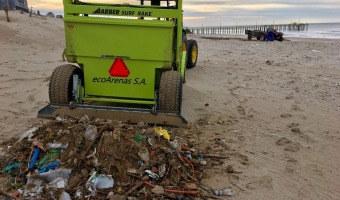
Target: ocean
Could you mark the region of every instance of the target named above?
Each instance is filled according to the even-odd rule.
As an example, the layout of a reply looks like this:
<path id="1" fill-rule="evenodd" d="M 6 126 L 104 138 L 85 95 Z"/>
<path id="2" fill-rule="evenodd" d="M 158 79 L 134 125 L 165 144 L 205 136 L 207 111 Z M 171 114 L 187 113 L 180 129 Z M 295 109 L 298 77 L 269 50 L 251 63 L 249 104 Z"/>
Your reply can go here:
<path id="1" fill-rule="evenodd" d="M 314 38 L 333 39 L 340 39 L 340 23 L 310 23 L 307 31 L 288 31 L 284 32 L 284 37 L 288 37 L 307 38 Z"/>

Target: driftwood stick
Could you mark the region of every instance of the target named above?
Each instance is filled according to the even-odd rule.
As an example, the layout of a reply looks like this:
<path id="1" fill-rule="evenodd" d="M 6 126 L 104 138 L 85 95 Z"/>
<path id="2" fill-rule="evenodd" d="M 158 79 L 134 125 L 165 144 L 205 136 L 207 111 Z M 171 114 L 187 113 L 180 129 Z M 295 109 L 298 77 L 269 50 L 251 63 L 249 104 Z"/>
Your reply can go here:
<path id="1" fill-rule="evenodd" d="M 224 156 L 209 154 L 203 154 L 205 157 L 210 158 L 224 159 L 228 159 L 231 157 L 229 156 Z"/>
<path id="2" fill-rule="evenodd" d="M 206 194 L 202 196 L 213 199 L 224 199 L 224 198 L 216 196 Z"/>
<path id="3" fill-rule="evenodd" d="M 129 196 L 132 192 L 133 194 L 133 192 L 144 184 L 144 181 L 140 181 L 134 185 L 131 189 L 124 194 L 125 197 Z"/>
<path id="4" fill-rule="evenodd" d="M 10 6 L 6 5 L 4 6 L 4 10 L 6 14 L 7 22 L 10 22 L 9 16 L 8 11 L 9 13 L 9 7 Z"/>
<path id="5" fill-rule="evenodd" d="M 242 191 L 246 191 L 234 183 L 230 182 L 231 184 L 238 188 Z"/>

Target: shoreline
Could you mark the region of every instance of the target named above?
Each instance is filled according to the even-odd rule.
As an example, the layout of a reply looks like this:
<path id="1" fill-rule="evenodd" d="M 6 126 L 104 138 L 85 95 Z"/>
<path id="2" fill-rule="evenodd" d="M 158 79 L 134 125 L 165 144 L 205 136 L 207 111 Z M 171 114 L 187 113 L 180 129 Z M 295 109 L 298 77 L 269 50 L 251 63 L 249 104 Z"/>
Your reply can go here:
<path id="1" fill-rule="evenodd" d="M 191 37 L 195 37 L 194 38 L 198 37 L 203 38 L 209 38 L 232 39 L 243 39 L 247 40 L 247 38 L 245 34 L 244 35 L 234 34 L 221 34 L 217 35 L 207 34 L 187 34 Z M 320 42 L 332 42 L 336 41 L 337 42 L 339 41 L 340 43 L 340 37 L 339 39 L 327 38 L 311 38 L 293 37 L 282 37 L 288 41 L 302 41 L 315 42 L 319 41 Z M 254 37 L 252 40 L 253 41 L 257 41 Z"/>

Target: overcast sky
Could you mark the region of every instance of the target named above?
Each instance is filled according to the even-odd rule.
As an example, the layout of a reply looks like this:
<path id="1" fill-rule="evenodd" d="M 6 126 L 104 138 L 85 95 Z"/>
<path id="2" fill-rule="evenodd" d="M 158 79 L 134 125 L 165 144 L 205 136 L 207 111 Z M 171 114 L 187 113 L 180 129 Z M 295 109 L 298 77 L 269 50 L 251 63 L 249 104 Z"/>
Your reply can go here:
<path id="1" fill-rule="evenodd" d="M 184 24 L 187 26 L 202 26 L 237 25 L 270 24 L 289 23 L 293 21 L 300 22 L 314 23 L 325 22 L 340 22 L 340 0 L 209 0 L 184 0 Z M 50 10 L 58 13 L 62 13 L 62 0 L 28 0 L 29 5 L 35 10 L 45 11 Z M 114 2 L 115 0 L 100 0 Z"/>

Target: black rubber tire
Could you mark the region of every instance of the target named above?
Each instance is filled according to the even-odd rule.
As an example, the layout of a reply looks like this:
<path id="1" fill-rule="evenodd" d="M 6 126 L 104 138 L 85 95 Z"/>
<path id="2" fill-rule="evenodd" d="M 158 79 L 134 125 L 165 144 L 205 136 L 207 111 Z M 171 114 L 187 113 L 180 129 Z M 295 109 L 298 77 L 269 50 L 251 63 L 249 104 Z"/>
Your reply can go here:
<path id="1" fill-rule="evenodd" d="M 81 69 L 73 65 L 69 64 L 65 64 L 65 65 L 58 66 L 53 72 L 50 78 L 49 85 L 49 95 L 50 103 L 53 104 L 69 104 L 69 102 L 73 100 L 72 97 L 73 78 L 73 74 L 82 74 Z"/>
<path id="2" fill-rule="evenodd" d="M 262 37 L 257 37 L 257 40 L 260 40 L 261 38 Z"/>
<path id="3" fill-rule="evenodd" d="M 166 112 L 174 112 L 179 113 L 181 112 L 182 94 L 182 78 L 180 74 L 176 71 L 166 71 L 162 73 L 160 81 L 159 93 L 158 98 L 158 110 Z"/>
<path id="4" fill-rule="evenodd" d="M 194 68 L 196 65 L 198 57 L 198 48 L 197 41 L 195 40 L 188 40 L 187 45 L 187 61 L 186 66 L 189 70 L 189 68 Z M 197 51 L 196 56 L 196 58 L 193 62 L 192 56 L 192 52 L 195 47 L 196 47 Z"/>
<path id="5" fill-rule="evenodd" d="M 281 35 L 278 39 L 278 41 L 282 42 L 283 41 L 283 37 Z"/>

